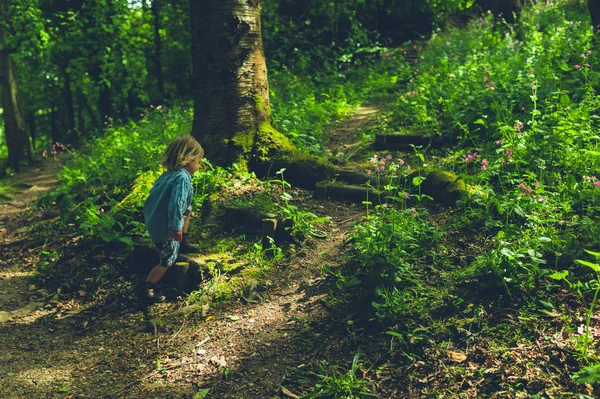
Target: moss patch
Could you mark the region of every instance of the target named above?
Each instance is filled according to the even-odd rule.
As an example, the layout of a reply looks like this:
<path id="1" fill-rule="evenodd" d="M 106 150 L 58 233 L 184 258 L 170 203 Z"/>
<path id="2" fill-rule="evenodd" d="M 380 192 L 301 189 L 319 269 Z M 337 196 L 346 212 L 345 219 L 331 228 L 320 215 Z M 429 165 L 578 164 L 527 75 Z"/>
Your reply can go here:
<path id="1" fill-rule="evenodd" d="M 422 192 L 433 197 L 438 203 L 445 205 L 454 205 L 468 189 L 467 185 L 453 173 L 446 171 L 435 170 L 424 175 L 425 179 L 421 186 Z"/>

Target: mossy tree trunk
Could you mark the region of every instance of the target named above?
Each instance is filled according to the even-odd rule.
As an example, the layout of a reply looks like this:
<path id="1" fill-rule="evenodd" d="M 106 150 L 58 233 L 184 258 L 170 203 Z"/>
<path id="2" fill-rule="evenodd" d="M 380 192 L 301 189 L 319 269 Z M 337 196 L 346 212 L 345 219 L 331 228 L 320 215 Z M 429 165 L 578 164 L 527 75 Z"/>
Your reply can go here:
<path id="1" fill-rule="evenodd" d="M 18 99 L 18 87 L 16 65 L 12 59 L 9 52 L 0 49 L 0 78 L 2 89 L 2 104 L 4 109 L 3 114 L 6 141 L 9 155 L 8 166 L 16 171 L 20 171 L 21 165 L 25 158 L 31 158 L 31 146 L 28 131 L 26 127 L 25 121 L 20 111 Z"/>
<path id="2" fill-rule="evenodd" d="M 266 63 L 263 51 L 260 12 L 260 0 L 189 0 L 192 24 L 192 54 L 194 85 L 194 113 L 193 134 L 205 148 L 207 157 L 215 164 L 222 165 L 237 163 L 244 168 L 266 172 L 269 168 L 274 172 L 281 167 L 291 167 L 293 171 L 286 171 L 286 179 L 296 173 L 300 177 L 298 162 L 309 168 L 317 168 L 316 174 L 320 180 L 329 168 L 329 164 L 297 151 L 291 141 L 271 126 L 269 94 Z M 313 181 L 302 185 L 315 185 Z"/>

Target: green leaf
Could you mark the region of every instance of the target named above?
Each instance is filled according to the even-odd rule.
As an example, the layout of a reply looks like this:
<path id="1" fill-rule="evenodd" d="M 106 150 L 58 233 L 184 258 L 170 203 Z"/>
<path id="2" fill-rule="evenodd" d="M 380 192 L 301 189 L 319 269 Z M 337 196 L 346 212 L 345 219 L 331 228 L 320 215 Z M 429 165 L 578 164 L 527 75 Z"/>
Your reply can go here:
<path id="1" fill-rule="evenodd" d="M 558 271 L 548 276 L 551 278 L 555 280 L 565 280 L 568 275 L 569 275 L 569 271 L 568 270 L 564 270 L 559 272 Z"/>
<path id="2" fill-rule="evenodd" d="M 122 237 L 118 240 L 126 244 L 131 247 L 133 246 L 133 242 L 131 237 Z"/>
<path id="3" fill-rule="evenodd" d="M 570 105 L 571 101 L 568 95 L 564 94 L 560 96 L 560 101 L 561 105 L 566 106 Z"/>
<path id="4" fill-rule="evenodd" d="M 239 321 L 240 319 L 240 317 L 235 315 L 227 315 L 226 317 L 231 320 L 234 321 Z"/>
<path id="5" fill-rule="evenodd" d="M 484 125 L 486 124 L 484 120 L 480 118 L 478 119 L 472 123 L 479 125 Z"/>
<path id="6" fill-rule="evenodd" d="M 596 257 L 600 257 L 600 252 L 591 251 L 589 250 L 585 250 L 587 253 L 591 255 Z"/>
<path id="7" fill-rule="evenodd" d="M 559 61 L 559 63 L 558 65 L 560 69 L 567 72 L 573 70 L 563 61 Z"/>
<path id="8" fill-rule="evenodd" d="M 412 180 L 413 185 L 417 186 L 421 185 L 425 178 L 421 176 L 416 176 L 418 177 L 414 177 Z"/>
<path id="9" fill-rule="evenodd" d="M 576 262 L 589 267 L 595 271 L 596 273 L 600 272 L 600 265 L 583 260 L 579 260 L 579 258 Z"/>
<path id="10" fill-rule="evenodd" d="M 210 391 L 210 389 L 203 389 L 199 391 L 193 396 L 193 399 L 202 399 L 206 398 Z"/>
<path id="11" fill-rule="evenodd" d="M 392 331 L 387 331 L 386 334 L 399 338 L 404 339 L 404 337 L 400 334 L 396 332 Z"/>

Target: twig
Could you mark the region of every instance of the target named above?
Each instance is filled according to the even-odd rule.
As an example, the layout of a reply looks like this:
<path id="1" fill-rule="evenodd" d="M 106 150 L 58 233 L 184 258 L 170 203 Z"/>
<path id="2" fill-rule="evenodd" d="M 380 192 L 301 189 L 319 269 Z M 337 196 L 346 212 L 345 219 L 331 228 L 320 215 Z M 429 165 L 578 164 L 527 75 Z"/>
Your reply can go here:
<path id="1" fill-rule="evenodd" d="M 177 337 L 177 336 L 182 330 L 186 323 L 187 319 L 188 318 L 185 318 L 179 330 L 174 334 L 172 336 L 166 343 L 165 345 L 167 345 L 173 340 Z"/>

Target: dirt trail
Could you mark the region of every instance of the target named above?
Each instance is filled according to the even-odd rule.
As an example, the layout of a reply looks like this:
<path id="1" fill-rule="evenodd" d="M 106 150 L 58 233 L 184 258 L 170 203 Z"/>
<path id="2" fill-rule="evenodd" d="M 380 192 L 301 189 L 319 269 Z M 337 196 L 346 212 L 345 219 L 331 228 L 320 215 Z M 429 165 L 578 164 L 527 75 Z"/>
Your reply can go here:
<path id="1" fill-rule="evenodd" d="M 28 241 L 25 230 L 39 215 L 20 221 L 30 202 L 56 185 L 57 164 L 48 162 L 17 176 L 17 191 L 12 199 L 0 204 L 0 239 L 2 243 L 0 266 L 0 376 L 0 390 L 3 398 L 190 398 L 208 388 L 208 398 L 284 398 L 280 385 L 289 367 L 301 367 L 323 359 L 339 363 L 350 361 L 357 349 L 357 326 L 352 326 L 348 317 L 355 310 L 335 301 L 335 288 L 323 270 L 324 266 L 336 267 L 343 262 L 344 243 L 353 224 L 365 213 L 356 205 L 313 200 L 310 193 L 298 191 L 302 205 L 320 216 L 329 216 L 333 222 L 326 226 L 327 236 L 300 250 L 298 256 L 284 263 L 269 281 L 270 288 L 248 303 L 234 298 L 209 310 L 205 317 L 199 311 L 188 316 L 170 317 L 183 303 L 170 303 L 153 306 L 152 313 L 159 326 L 155 334 L 148 333 L 133 292 L 117 293 L 97 302 L 86 302 L 75 296 L 64 296 L 57 292 L 48 292 L 32 285 L 31 277 L 39 258 L 40 245 Z M 344 122 L 332 126 L 331 148 L 346 152 L 355 148 L 358 138 L 357 129 L 370 129 L 379 119 L 378 109 L 364 107 Z M 99 255 L 107 262 L 122 261 L 108 252 Z M 360 340 L 369 339 L 365 333 Z"/>
<path id="2" fill-rule="evenodd" d="M 15 190 L 9 199 L 3 199 L 0 204 L 0 322 L 6 321 L 10 317 L 28 314 L 30 310 L 37 305 L 28 301 L 29 279 L 32 273 L 31 265 L 27 261 L 29 251 L 24 251 L 28 238 L 24 232 L 25 214 L 31 203 L 44 193 L 49 191 L 55 187 L 57 182 L 57 174 L 60 169 L 59 164 L 52 160 L 46 160 L 40 164 L 13 176 L 9 180 Z M 18 261 L 10 255 L 17 250 L 19 254 Z"/>

